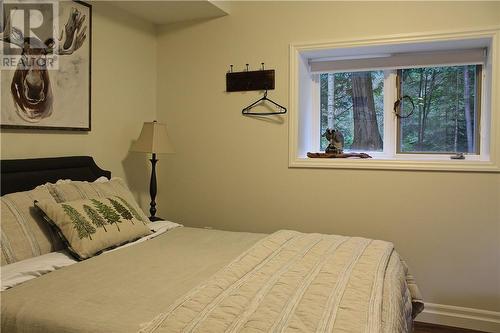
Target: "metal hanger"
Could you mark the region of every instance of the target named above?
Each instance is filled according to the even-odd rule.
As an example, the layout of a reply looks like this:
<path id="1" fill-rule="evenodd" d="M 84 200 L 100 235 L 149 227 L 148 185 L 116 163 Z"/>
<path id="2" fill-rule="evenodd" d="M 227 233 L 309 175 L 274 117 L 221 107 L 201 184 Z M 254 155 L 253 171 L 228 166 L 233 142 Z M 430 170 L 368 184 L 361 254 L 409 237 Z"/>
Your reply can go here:
<path id="1" fill-rule="evenodd" d="M 242 110 L 242 114 L 247 115 L 256 115 L 263 116 L 270 115 L 285 114 L 288 110 L 283 106 L 279 104 L 268 98 L 267 99 L 267 95 L 268 91 L 266 89 L 263 97 L 246 107 Z M 254 106 L 258 104 L 263 101 L 267 101 L 273 104 L 277 107 L 278 107 L 278 111 L 274 112 L 252 112 L 250 111 Z"/>

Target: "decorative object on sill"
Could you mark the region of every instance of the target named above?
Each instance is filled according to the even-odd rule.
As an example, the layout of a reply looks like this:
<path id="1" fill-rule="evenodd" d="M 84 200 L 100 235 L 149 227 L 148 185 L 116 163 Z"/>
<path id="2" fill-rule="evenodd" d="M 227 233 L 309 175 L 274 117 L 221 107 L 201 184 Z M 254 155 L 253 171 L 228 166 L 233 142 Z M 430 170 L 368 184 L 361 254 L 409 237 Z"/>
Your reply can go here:
<path id="1" fill-rule="evenodd" d="M 307 155 L 310 158 L 346 158 L 355 157 L 363 159 L 369 158 L 373 158 L 371 156 L 365 153 L 343 153 L 339 154 L 331 153 L 314 153 L 308 152 Z"/>
<path id="2" fill-rule="evenodd" d="M 273 115 L 285 114 L 287 111 L 287 109 L 279 104 L 268 98 L 267 97 L 267 90 L 265 90 L 264 95 L 264 96 L 243 109 L 242 112 L 243 115 L 256 115 L 260 116 Z M 250 110 L 258 104 L 262 102 L 267 101 L 271 103 L 276 106 L 279 110 L 272 112 L 251 112 Z"/>
<path id="3" fill-rule="evenodd" d="M 2 16 L 6 18 L 0 25 L 0 40 L 2 44 L 2 63 L 1 73 L 2 77 L 0 105 L 0 128 L 10 129 L 59 130 L 91 131 L 91 81 L 92 5 L 80 1 L 42 2 L 32 1 L 28 4 L 22 4 L 23 11 L 27 17 L 24 24 L 10 18 L 19 7 L 19 3 L 1 1 Z M 57 31 L 51 24 L 56 20 L 60 23 L 61 30 Z M 41 26 L 29 27 L 28 22 L 35 21 Z M 28 32 L 32 29 L 36 30 L 36 35 Z M 58 11 L 52 12 L 57 7 Z M 35 17 L 33 13 L 40 15 Z"/>
<path id="4" fill-rule="evenodd" d="M 454 155 L 450 156 L 450 159 L 460 160 L 464 160 L 465 158 L 464 153 L 460 152 L 461 153 L 457 153 Z"/>
<path id="5" fill-rule="evenodd" d="M 152 222 L 162 219 L 155 216 L 157 210 L 155 201 L 157 193 L 156 170 L 156 164 L 158 161 L 155 154 L 175 153 L 168 137 L 165 124 L 159 123 L 155 121 L 152 122 L 145 122 L 139 137 L 136 142 L 132 145 L 131 150 L 133 152 L 142 152 L 151 153 L 152 157 L 150 160 L 152 165 L 152 169 L 150 183 L 150 197 L 151 195 L 150 212 L 151 216 L 149 218 Z"/>
<path id="6" fill-rule="evenodd" d="M 233 72 L 233 65 L 230 65 L 230 70 L 226 74 L 226 91 L 229 92 L 248 91 L 267 90 L 273 90 L 275 87 L 275 70 L 264 70 L 264 63 L 261 63 L 261 69 L 254 71 L 249 71 L 249 64 L 246 64 L 246 70 L 241 72 Z"/>
<path id="7" fill-rule="evenodd" d="M 343 154 L 344 138 L 343 134 L 340 131 L 333 129 L 328 128 L 322 135 L 324 137 L 329 141 L 329 145 L 328 146 L 325 150 L 326 153 L 337 154 Z"/>
<path id="8" fill-rule="evenodd" d="M 413 100 L 410 96 L 406 95 L 404 95 L 396 100 L 394 104 L 394 108 L 393 109 L 396 116 L 397 117 L 401 119 L 407 118 L 411 116 L 414 113 L 415 107 Z M 411 104 L 412 108 L 410 112 L 405 115 L 401 115 L 400 113 L 401 105 L 404 99 L 408 99 Z"/>

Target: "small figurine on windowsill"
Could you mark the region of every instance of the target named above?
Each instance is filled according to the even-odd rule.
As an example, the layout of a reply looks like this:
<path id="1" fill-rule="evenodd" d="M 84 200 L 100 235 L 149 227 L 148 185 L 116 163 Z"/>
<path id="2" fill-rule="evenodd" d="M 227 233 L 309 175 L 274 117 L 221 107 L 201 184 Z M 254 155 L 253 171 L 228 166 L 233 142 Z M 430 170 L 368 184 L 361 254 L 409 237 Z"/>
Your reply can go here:
<path id="1" fill-rule="evenodd" d="M 340 131 L 333 129 L 328 128 L 322 135 L 324 137 L 329 141 L 329 145 L 328 146 L 325 150 L 326 153 L 337 154 L 341 154 L 343 153 L 344 141 L 344 137 L 342 133 Z"/>
<path id="2" fill-rule="evenodd" d="M 323 135 L 329 142 L 329 146 L 325 149 L 325 153 L 312 153 L 308 152 L 307 155 L 310 158 L 347 158 L 351 157 L 366 158 L 371 158 L 371 156 L 365 153 L 343 153 L 344 141 L 344 136 L 340 131 L 333 129 L 328 128 Z"/>

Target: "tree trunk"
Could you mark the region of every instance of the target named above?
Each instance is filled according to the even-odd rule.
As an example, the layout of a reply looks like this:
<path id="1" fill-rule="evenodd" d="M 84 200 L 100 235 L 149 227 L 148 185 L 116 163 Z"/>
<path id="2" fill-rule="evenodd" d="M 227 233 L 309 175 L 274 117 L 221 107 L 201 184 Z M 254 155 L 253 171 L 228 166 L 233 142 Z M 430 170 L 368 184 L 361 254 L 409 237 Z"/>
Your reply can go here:
<path id="1" fill-rule="evenodd" d="M 381 150 L 383 146 L 382 140 L 379 132 L 375 109 L 371 72 L 356 72 L 352 74 L 352 95 L 353 107 L 354 129 L 354 135 L 352 147 L 354 149 L 373 150 Z"/>
<path id="2" fill-rule="evenodd" d="M 419 89 L 419 93 L 418 95 L 420 100 L 418 106 L 418 135 L 416 147 L 418 151 L 419 150 L 421 149 L 421 136 L 420 136 L 422 125 L 423 114 L 425 110 L 424 109 L 424 103 L 421 103 L 420 101 L 424 101 L 424 81 L 426 81 L 426 77 L 424 80 L 424 70 L 423 68 L 419 70 L 420 76 Z"/>
<path id="3" fill-rule="evenodd" d="M 428 93 L 426 91 L 426 99 L 424 103 L 426 103 L 426 107 L 424 108 L 424 112 L 422 122 L 421 133 L 422 145 L 425 140 L 425 133 L 427 122 L 428 117 L 431 110 L 431 105 L 433 94 L 434 86 L 435 84 L 436 72 L 435 68 L 433 68 L 431 76 L 431 80 L 429 88 Z"/>
<path id="4" fill-rule="evenodd" d="M 469 83 L 468 66 L 463 66 L 464 76 L 464 108 L 466 124 L 467 144 L 467 150 L 470 154 L 474 151 L 473 140 L 472 119 L 471 115 L 470 100 L 470 90 Z"/>
<path id="5" fill-rule="evenodd" d="M 417 148 L 418 152 L 423 150 L 424 130 L 424 123 L 427 105 L 428 80 L 428 75 L 427 71 L 423 69 L 423 81 L 424 87 L 423 85 L 422 107 L 422 111 L 420 115 L 419 122 L 419 126 L 418 139 Z"/>
<path id="6" fill-rule="evenodd" d="M 333 129 L 334 129 L 334 78 L 334 74 L 329 73 L 331 74 L 327 74 L 328 76 L 327 93 L 328 91 L 327 98 L 327 120 L 328 128 Z"/>

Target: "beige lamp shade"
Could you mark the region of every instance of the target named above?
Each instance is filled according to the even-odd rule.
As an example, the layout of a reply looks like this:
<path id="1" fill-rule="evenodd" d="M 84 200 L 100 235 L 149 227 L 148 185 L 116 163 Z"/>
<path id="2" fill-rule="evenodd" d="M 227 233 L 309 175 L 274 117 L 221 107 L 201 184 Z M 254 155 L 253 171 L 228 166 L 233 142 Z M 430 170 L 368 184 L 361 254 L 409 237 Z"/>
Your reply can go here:
<path id="1" fill-rule="evenodd" d="M 136 152 L 145 152 L 158 154 L 167 153 L 174 153 L 174 150 L 170 141 L 168 137 L 166 129 L 166 125 L 155 121 L 153 122 L 145 122 L 139 137 L 135 143 L 131 146 L 131 151 Z"/>

